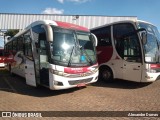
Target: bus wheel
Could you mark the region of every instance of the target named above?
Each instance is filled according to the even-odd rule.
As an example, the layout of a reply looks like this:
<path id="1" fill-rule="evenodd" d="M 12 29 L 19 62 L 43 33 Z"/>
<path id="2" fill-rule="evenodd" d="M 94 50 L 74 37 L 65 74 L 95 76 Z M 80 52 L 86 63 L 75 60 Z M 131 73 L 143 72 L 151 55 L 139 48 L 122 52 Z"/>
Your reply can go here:
<path id="1" fill-rule="evenodd" d="M 102 66 L 104 67 L 100 67 L 99 72 L 99 79 L 104 81 L 107 82 L 112 82 L 113 80 L 113 73 L 111 69 L 108 67 L 106 67 Z"/>
<path id="2" fill-rule="evenodd" d="M 9 70 L 10 76 L 14 76 L 13 75 L 11 68 L 11 65 L 9 63 Z"/>

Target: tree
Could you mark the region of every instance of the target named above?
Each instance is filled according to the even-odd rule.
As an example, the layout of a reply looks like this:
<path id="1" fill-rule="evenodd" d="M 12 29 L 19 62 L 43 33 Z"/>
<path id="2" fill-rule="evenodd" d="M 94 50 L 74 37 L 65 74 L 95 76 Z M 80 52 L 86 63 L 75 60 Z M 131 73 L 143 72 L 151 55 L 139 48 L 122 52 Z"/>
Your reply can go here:
<path id="1" fill-rule="evenodd" d="M 8 30 L 5 34 L 5 36 L 10 36 L 11 38 L 19 32 L 19 30 L 15 29 L 12 29 Z"/>

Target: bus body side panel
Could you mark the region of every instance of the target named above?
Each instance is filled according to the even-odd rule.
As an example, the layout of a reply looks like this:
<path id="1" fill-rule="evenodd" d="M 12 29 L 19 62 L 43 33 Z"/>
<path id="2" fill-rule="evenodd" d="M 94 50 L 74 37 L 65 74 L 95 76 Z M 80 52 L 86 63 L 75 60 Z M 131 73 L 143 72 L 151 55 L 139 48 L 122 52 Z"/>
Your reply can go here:
<path id="1" fill-rule="evenodd" d="M 36 86 L 36 81 L 35 74 L 34 61 L 27 59 L 26 58 L 25 71 L 26 84 L 33 86 L 37 87 Z"/>
<path id="2" fill-rule="evenodd" d="M 121 59 L 117 54 L 115 50 L 114 51 L 114 47 L 110 46 L 105 47 L 105 46 L 103 47 L 97 47 L 98 58 L 98 62 L 100 65 L 101 66 L 105 66 L 109 67 L 112 71 L 113 72 L 113 76 L 114 78 L 118 78 L 123 79 L 122 68 L 123 63 L 122 62 L 120 59 Z"/>
<path id="3" fill-rule="evenodd" d="M 106 47 L 104 46 L 99 46 L 101 47 L 97 47 L 97 51 L 98 57 L 97 55 L 98 59 L 98 63 L 101 64 L 109 61 L 111 58 L 113 54 L 113 47 L 111 46 Z"/>
<path id="4" fill-rule="evenodd" d="M 124 62 L 123 67 L 123 78 L 124 80 L 128 80 L 137 82 L 141 82 L 142 72 L 142 63 L 134 62 L 128 62 L 124 60 L 123 64 Z"/>
<path id="5" fill-rule="evenodd" d="M 23 35 L 27 37 L 25 39 L 24 37 L 25 51 L 25 58 L 24 56 L 25 63 L 25 67 L 24 65 L 25 72 L 26 84 L 36 87 L 37 85 L 36 76 L 35 69 L 35 65 L 34 50 L 35 52 L 34 48 L 33 44 L 34 44 L 32 36 L 31 32 L 32 33 L 31 29 L 29 30 Z"/>
<path id="6" fill-rule="evenodd" d="M 24 59 L 21 59 L 23 58 L 18 56 L 23 52 L 21 51 L 20 51 L 16 53 L 13 59 L 13 63 L 12 61 L 11 66 L 12 70 L 11 68 L 12 73 L 14 73 L 22 77 L 25 77 L 25 73 L 24 69 L 25 63 Z"/>

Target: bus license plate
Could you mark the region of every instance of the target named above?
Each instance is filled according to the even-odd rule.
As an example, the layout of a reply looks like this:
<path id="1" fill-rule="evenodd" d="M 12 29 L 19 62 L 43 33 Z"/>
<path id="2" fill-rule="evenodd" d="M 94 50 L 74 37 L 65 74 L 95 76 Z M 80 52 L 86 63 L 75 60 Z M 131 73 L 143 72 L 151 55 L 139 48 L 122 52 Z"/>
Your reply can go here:
<path id="1" fill-rule="evenodd" d="M 76 87 L 83 87 L 87 85 L 85 83 L 81 83 L 76 85 L 78 86 Z"/>

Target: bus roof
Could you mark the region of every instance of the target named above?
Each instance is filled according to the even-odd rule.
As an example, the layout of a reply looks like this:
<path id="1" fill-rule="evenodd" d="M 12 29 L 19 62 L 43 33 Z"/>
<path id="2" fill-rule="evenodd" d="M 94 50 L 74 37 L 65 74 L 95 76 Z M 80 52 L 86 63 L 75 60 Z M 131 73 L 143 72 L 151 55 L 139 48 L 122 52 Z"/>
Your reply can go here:
<path id="1" fill-rule="evenodd" d="M 121 20 L 123 21 L 118 21 L 107 24 L 90 29 L 93 30 L 107 26 L 116 24 L 120 23 L 133 22 L 141 22 L 149 24 L 155 26 L 153 24 L 145 21 L 139 20 Z"/>
<path id="2" fill-rule="evenodd" d="M 30 29 L 30 28 L 40 24 L 45 24 L 57 26 L 69 29 L 79 30 L 84 31 L 89 31 L 89 29 L 85 27 L 80 26 L 75 24 L 65 22 L 50 20 L 39 20 L 41 21 L 36 21 L 32 23 L 27 27 L 24 29 Z"/>
<path id="3" fill-rule="evenodd" d="M 35 26 L 41 24 L 43 24 L 46 25 L 44 24 L 48 25 L 46 24 L 51 25 L 62 27 L 64 28 L 76 30 L 85 31 L 89 32 L 89 29 L 85 27 L 80 26 L 75 24 L 58 21 L 50 20 L 38 20 L 40 21 L 36 21 L 32 23 L 23 30 L 19 32 L 19 33 L 15 35 L 15 37 L 20 35 L 21 34 L 25 32 L 31 28 Z"/>
<path id="4" fill-rule="evenodd" d="M 85 27 L 81 26 L 75 24 L 69 23 L 58 21 L 56 21 L 57 25 L 64 28 L 77 30 L 84 31 L 90 32 L 89 31 L 89 29 Z"/>
<path id="5" fill-rule="evenodd" d="M 76 30 L 89 32 L 90 30 L 88 28 L 74 24 L 65 22 L 50 20 L 38 20 L 40 21 L 36 21 L 32 23 L 25 28 L 21 31 L 17 33 L 14 37 L 11 38 L 11 40 L 7 42 L 7 43 L 13 40 L 12 39 L 14 39 L 14 38 L 19 36 L 27 31 L 31 28 L 37 25 L 41 25 L 39 24 L 46 25 L 52 25 L 57 26 L 68 29 Z"/>

